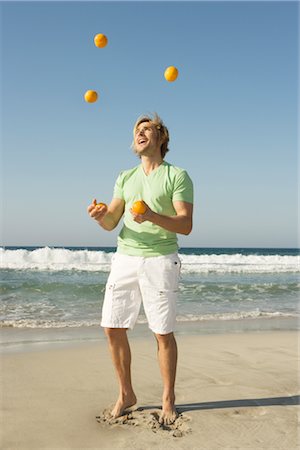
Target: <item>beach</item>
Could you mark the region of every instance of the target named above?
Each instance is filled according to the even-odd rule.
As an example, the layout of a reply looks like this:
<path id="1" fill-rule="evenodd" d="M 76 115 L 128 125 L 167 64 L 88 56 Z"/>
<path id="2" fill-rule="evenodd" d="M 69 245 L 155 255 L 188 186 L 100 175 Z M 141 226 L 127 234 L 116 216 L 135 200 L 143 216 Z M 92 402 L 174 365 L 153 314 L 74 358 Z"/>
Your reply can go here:
<path id="1" fill-rule="evenodd" d="M 109 420 L 107 412 L 117 399 L 118 387 L 107 345 L 100 323 L 105 288 L 115 248 L 20 248 L 0 248 L 1 289 L 0 300 L 1 409 L 2 419 L 0 448 L 5 450 L 42 449 L 180 449 L 221 450 L 268 449 L 293 450 L 299 447 L 297 428 L 299 415 L 298 350 L 299 314 L 299 249 L 225 249 L 191 248 L 181 249 L 179 255 L 182 263 L 179 287 L 176 336 L 179 350 L 176 391 L 176 405 L 179 416 L 173 426 L 162 428 L 157 421 L 161 406 L 162 384 L 157 359 L 156 342 L 149 329 L 142 306 L 134 330 L 128 332 L 132 350 L 132 378 L 138 401 L 134 408 L 116 421 Z"/>
<path id="2" fill-rule="evenodd" d="M 166 428 L 159 427 L 156 420 L 161 404 L 161 380 L 157 362 L 155 341 L 150 332 L 139 335 L 129 334 L 132 351 L 132 378 L 138 401 L 132 412 L 114 423 L 104 420 L 103 411 L 115 402 L 118 389 L 109 353 L 104 339 L 84 341 L 47 346 L 34 346 L 28 351 L 16 351 L 3 353 L 1 357 L 2 387 L 2 449 L 152 449 L 203 449 L 207 450 L 242 449 L 269 449 L 292 450 L 299 448 L 299 438 L 297 428 L 299 418 L 298 346 L 298 335 L 296 331 L 271 331 L 217 334 L 180 333 L 177 337 L 179 353 L 176 393 L 176 405 L 179 415 L 174 425 Z"/>

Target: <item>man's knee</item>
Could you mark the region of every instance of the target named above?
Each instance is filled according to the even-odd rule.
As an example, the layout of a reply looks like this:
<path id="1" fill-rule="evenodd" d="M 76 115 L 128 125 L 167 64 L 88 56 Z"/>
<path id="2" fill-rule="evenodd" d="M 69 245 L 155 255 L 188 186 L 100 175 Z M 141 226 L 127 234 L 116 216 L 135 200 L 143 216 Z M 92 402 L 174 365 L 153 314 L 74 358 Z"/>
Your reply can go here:
<path id="1" fill-rule="evenodd" d="M 166 334 L 159 334 L 155 333 L 155 337 L 157 341 L 158 346 L 162 346 L 167 347 L 171 345 L 175 342 L 175 338 L 173 332 Z"/>
<path id="2" fill-rule="evenodd" d="M 126 336 L 127 328 L 109 328 L 105 327 L 104 330 L 104 332 L 106 336 L 110 341 L 122 338 L 125 334 Z"/>

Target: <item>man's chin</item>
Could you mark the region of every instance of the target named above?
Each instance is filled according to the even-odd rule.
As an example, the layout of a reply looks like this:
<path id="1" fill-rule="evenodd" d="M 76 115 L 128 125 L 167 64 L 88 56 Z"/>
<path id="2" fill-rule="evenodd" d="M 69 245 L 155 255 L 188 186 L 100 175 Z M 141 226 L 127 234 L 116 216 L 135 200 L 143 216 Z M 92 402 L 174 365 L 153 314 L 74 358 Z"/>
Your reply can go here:
<path id="1" fill-rule="evenodd" d="M 138 156 L 148 155 L 146 154 L 148 154 L 147 149 L 136 149 L 136 152 Z"/>

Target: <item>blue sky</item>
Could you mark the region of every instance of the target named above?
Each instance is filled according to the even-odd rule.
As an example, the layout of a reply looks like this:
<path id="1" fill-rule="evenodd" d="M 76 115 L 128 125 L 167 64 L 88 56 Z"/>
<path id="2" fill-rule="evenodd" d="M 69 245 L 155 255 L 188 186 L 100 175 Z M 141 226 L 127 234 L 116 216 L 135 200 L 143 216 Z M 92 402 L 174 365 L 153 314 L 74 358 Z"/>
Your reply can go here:
<path id="1" fill-rule="evenodd" d="M 115 180 L 120 171 L 135 166 L 139 161 L 130 149 L 133 123 L 140 114 L 157 111 L 170 130 L 170 151 L 165 160 L 187 170 L 194 182 L 195 192 L 194 230 L 190 236 L 179 237 L 180 246 L 245 247 L 297 247 L 297 171 L 298 45 L 299 7 L 296 2 L 151 2 L 1 2 L 2 40 L 2 213 L 2 245 L 34 245 L 99 246 L 114 245 L 120 228 L 110 233 L 101 229 L 87 216 L 86 209 L 93 197 L 106 203 L 110 201 Z M 169 64 L 179 68 L 179 76 L 175 83 L 167 83 L 162 75 Z M 105 33 L 110 41 L 105 49 L 97 49 L 92 40 L 97 33 Z M 88 88 L 99 92 L 98 103 L 88 104 L 82 98 Z"/>

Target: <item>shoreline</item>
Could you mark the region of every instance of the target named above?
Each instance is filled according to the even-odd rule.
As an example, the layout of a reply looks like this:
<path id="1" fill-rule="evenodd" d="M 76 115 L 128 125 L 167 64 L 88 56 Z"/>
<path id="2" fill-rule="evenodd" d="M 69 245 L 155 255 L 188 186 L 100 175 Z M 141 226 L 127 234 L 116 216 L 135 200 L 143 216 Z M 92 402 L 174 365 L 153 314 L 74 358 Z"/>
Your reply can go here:
<path id="1" fill-rule="evenodd" d="M 297 432 L 297 419 L 299 414 L 298 347 L 299 334 L 295 331 L 263 331 L 235 334 L 177 335 L 179 354 L 176 389 L 176 404 L 180 417 L 173 428 L 165 429 L 156 426 L 155 418 L 160 409 L 162 389 L 154 339 L 142 337 L 131 340 L 133 385 L 138 398 L 137 408 L 132 411 L 133 420 L 126 417 L 115 423 L 97 422 L 96 417 L 116 400 L 118 388 L 106 342 L 102 341 L 81 343 L 70 347 L 61 346 L 33 352 L 8 353 L 1 356 L 2 374 L 2 415 L 5 426 L 3 430 L 2 448 L 6 450 L 45 449 L 120 449 L 139 448 L 149 449 L 154 446 L 158 449 L 197 449 L 200 442 L 203 449 L 271 450 L 296 450 L 299 443 Z"/>
<path id="2" fill-rule="evenodd" d="M 103 342 L 106 340 L 103 330 L 100 326 L 80 327 L 46 328 L 22 328 L 6 327 L 0 328 L 0 355 L 13 352 L 39 351 L 44 349 L 48 349 L 64 347 L 73 347 L 81 344 Z M 223 320 L 195 321 L 177 322 L 175 337 L 183 336 L 222 335 L 232 334 L 255 333 L 290 331 L 299 331 L 300 325 L 298 318 L 254 318 L 235 320 Z M 147 323 L 139 324 L 138 322 L 133 330 L 128 330 L 128 336 L 129 340 L 152 337 L 153 333 L 148 327 Z"/>

